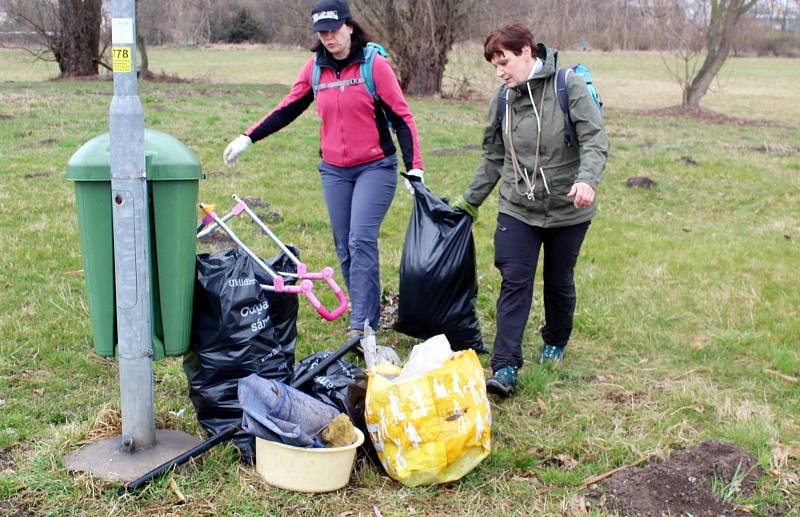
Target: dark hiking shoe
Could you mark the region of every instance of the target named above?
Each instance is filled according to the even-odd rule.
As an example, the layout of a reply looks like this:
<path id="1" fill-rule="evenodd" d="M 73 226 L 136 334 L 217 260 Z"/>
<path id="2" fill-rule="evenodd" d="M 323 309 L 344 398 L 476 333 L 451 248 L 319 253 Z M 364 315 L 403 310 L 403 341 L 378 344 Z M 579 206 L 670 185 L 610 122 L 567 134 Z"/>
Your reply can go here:
<path id="1" fill-rule="evenodd" d="M 363 337 L 364 334 L 363 330 L 362 330 L 355 328 L 348 328 L 346 332 L 346 336 L 348 340 L 355 337 Z"/>
<path id="2" fill-rule="evenodd" d="M 494 374 L 486 382 L 486 388 L 488 392 L 504 397 L 508 397 L 514 393 L 517 380 L 518 367 L 512 366 L 505 366 L 494 372 Z"/>
<path id="3" fill-rule="evenodd" d="M 543 344 L 539 358 L 539 364 L 546 364 L 559 365 L 563 362 L 564 352 L 564 347 L 558 347 L 553 345 Z"/>
<path id="4" fill-rule="evenodd" d="M 479 342 L 479 343 L 471 345 L 470 348 L 474 350 L 477 354 L 489 354 L 492 352 L 491 348 L 487 347 L 483 342 Z"/>

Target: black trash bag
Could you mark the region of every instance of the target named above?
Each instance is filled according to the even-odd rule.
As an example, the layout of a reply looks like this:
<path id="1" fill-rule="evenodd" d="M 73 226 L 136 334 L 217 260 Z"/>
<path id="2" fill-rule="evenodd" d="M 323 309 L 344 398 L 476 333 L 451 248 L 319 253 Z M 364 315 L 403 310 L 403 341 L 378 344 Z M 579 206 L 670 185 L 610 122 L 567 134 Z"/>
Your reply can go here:
<path id="1" fill-rule="evenodd" d="M 259 283 L 266 283 L 254 263 L 242 250 L 234 249 L 216 253 L 198 255 L 191 345 L 189 353 L 184 356 L 183 366 L 189 385 L 189 395 L 201 425 L 211 435 L 218 434 L 232 425 L 241 425 L 243 413 L 238 401 L 238 380 L 254 373 L 262 377 L 286 382 L 291 378 L 296 340 L 297 296 L 268 293 L 260 288 Z M 255 457 L 254 438 L 241 431 L 233 440 L 245 462 L 252 463 Z M 271 266 L 283 263 L 285 256 L 281 255 L 267 262 Z"/>
<path id="2" fill-rule="evenodd" d="M 267 298 L 268 304 L 268 312 L 273 325 L 275 338 L 281 345 L 284 357 L 288 364 L 290 371 L 294 364 L 297 339 L 297 319 L 300 295 L 281 294 L 270 291 L 263 291 Z M 284 252 L 265 262 L 274 272 L 296 273 L 296 266 Z M 255 267 L 256 280 L 261 284 L 272 285 L 273 281 L 265 271 L 259 267 Z M 296 278 L 284 277 L 284 285 L 292 285 L 296 283 Z M 299 258 L 299 251 L 292 246 L 286 246 L 294 255 Z"/>
<path id="3" fill-rule="evenodd" d="M 363 453 L 377 466 L 382 466 L 367 431 L 365 417 L 365 400 L 367 384 L 367 377 L 362 369 L 340 358 L 331 364 L 322 372 L 304 385 L 297 388 L 325 403 L 335 407 L 341 412 L 347 414 L 354 426 L 360 429 L 365 437 L 364 443 L 358 450 Z M 313 369 L 330 355 L 330 352 L 320 352 L 308 356 L 295 365 L 292 384 Z"/>
<path id="4" fill-rule="evenodd" d="M 445 334 L 453 350 L 472 348 L 480 352 L 487 351 L 483 343 L 480 325 L 475 306 L 477 298 L 477 282 L 475 248 L 471 230 L 473 221 L 467 213 L 451 208 L 448 203 L 434 195 L 419 181 L 411 180 L 414 191 L 414 205 L 407 229 L 400 268 L 398 315 L 394 330 L 423 340 L 439 334 Z"/>
<path id="5" fill-rule="evenodd" d="M 363 370 L 343 359 L 338 359 L 304 385 L 296 388 L 325 403 L 335 407 L 341 412 L 348 413 L 347 408 L 348 403 L 347 390 L 350 385 L 359 385 L 366 388 L 367 378 Z M 295 381 L 314 369 L 325 359 L 330 356 L 331 352 L 318 352 L 305 358 L 295 365 L 292 379 L 289 384 L 294 385 Z"/>

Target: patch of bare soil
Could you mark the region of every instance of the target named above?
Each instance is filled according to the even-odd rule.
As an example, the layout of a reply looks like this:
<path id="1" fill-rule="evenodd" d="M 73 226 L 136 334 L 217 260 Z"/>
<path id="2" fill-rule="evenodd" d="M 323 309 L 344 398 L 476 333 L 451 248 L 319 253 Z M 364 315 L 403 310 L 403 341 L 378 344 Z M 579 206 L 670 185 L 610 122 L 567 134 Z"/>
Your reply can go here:
<path id="1" fill-rule="evenodd" d="M 632 392 L 620 391 L 611 391 L 605 395 L 605 399 L 616 404 L 635 404 L 642 401 L 647 398 L 647 394 L 643 391 L 637 390 Z"/>
<path id="2" fill-rule="evenodd" d="M 12 458 L 12 448 L 7 448 L 3 449 L 0 449 L 0 473 L 8 469 L 13 469 L 15 467 L 15 463 Z"/>
<path id="3" fill-rule="evenodd" d="M 439 156 L 446 155 L 450 155 L 463 154 L 472 151 L 477 151 L 481 149 L 480 145 L 474 144 L 469 144 L 459 147 L 438 148 L 433 150 L 433 154 Z"/>
<path id="4" fill-rule="evenodd" d="M 192 83 L 196 81 L 189 79 L 183 78 L 173 75 L 166 74 L 163 70 L 159 73 L 154 73 L 149 71 L 146 76 L 144 80 L 159 83 Z"/>
<path id="5" fill-rule="evenodd" d="M 0 113 L 0 120 L 8 120 L 13 119 L 13 116 L 8 115 Z"/>
<path id="6" fill-rule="evenodd" d="M 161 83 L 194 83 L 194 80 L 167 74 L 162 70 L 162 72 L 156 73 L 149 71 L 144 80 Z M 101 74 L 86 76 L 57 76 L 51 80 L 59 82 L 74 80 L 81 81 L 112 81 L 114 76 L 110 73 L 99 73 Z"/>
<path id="7" fill-rule="evenodd" d="M 671 106 L 672 107 L 650 110 L 639 110 L 638 114 L 651 117 L 684 117 L 708 123 L 730 125 L 783 128 L 792 129 L 797 126 L 766 119 L 748 119 L 728 116 L 706 108 L 699 107 Z"/>
<path id="8" fill-rule="evenodd" d="M 200 238 L 199 241 L 215 249 L 224 249 L 236 247 L 236 243 L 223 231 L 219 229 L 211 233 Z"/>
<path id="9" fill-rule="evenodd" d="M 637 187 L 646 189 L 650 189 L 656 186 L 657 182 L 648 177 L 644 176 L 635 176 L 627 179 L 625 183 L 626 187 L 630 188 Z"/>
<path id="10" fill-rule="evenodd" d="M 241 198 L 251 209 L 260 208 L 268 208 L 272 205 L 268 202 L 266 202 L 257 197 L 245 197 Z"/>
<path id="11" fill-rule="evenodd" d="M 49 173 L 43 172 L 39 172 L 37 173 L 28 173 L 24 175 L 25 180 L 26 179 L 31 179 L 41 177 L 49 177 L 50 175 Z"/>
<path id="12" fill-rule="evenodd" d="M 220 177 L 225 178 L 234 177 L 238 177 L 242 176 L 242 172 L 229 171 L 231 172 L 221 171 L 217 171 L 215 172 L 208 172 L 207 175 L 209 177 Z"/>
<path id="13" fill-rule="evenodd" d="M 732 500 L 752 490 L 757 480 L 763 473 L 754 457 L 748 452 L 732 444 L 710 440 L 688 449 L 673 452 L 667 461 L 648 465 L 642 468 L 623 470 L 593 488 L 590 497 L 601 502 L 606 509 L 628 515 L 660 517 L 664 515 L 692 515 L 696 517 L 715 517 L 722 515 L 729 517 L 745 517 L 751 514 L 736 508 Z M 723 501 L 722 494 L 726 495 L 729 500 Z"/>
<path id="14" fill-rule="evenodd" d="M 0 516 L 5 517 L 31 517 L 36 514 L 29 509 L 25 504 L 19 501 L 14 501 L 8 499 L 4 500 L 0 500 Z M 21 445 L 16 445 L 9 448 L 0 449 L 0 474 L 14 471 L 17 465 L 12 456 L 15 450 L 24 452 L 28 447 Z"/>
<path id="15" fill-rule="evenodd" d="M 283 221 L 283 217 L 279 212 L 271 210 L 271 203 L 263 201 L 258 198 L 242 198 L 258 217 L 266 224 L 278 224 Z"/>
<path id="16" fill-rule="evenodd" d="M 698 165 L 698 162 L 690 156 L 679 156 L 681 157 L 675 159 L 675 161 L 683 163 L 687 165 L 696 166 Z"/>
<path id="17" fill-rule="evenodd" d="M 399 302 L 399 293 L 384 291 L 382 294 L 381 304 L 380 329 L 385 330 L 393 330 L 395 323 L 396 325 Z"/>
<path id="18" fill-rule="evenodd" d="M 256 210 L 255 212 L 258 217 L 264 222 L 270 224 L 280 224 L 283 220 L 282 216 L 280 213 L 273 211 L 260 211 Z"/>
<path id="19" fill-rule="evenodd" d="M 199 88 L 177 89 L 171 89 L 158 92 L 156 96 L 166 98 L 174 98 L 205 97 L 225 97 L 238 95 L 242 92 L 237 92 L 236 90 L 229 88 L 215 87 L 217 88 Z"/>
<path id="20" fill-rule="evenodd" d="M 10 501 L 0 501 L 0 514 L 4 517 L 32 517 L 34 514 L 29 511 L 26 507 L 18 505 Z"/>
<path id="21" fill-rule="evenodd" d="M 759 145 L 747 145 L 739 144 L 723 143 L 722 147 L 730 152 L 739 153 L 756 153 L 770 155 L 789 157 L 800 155 L 800 147 L 777 144 L 772 144 L 766 143 Z"/>
<path id="22" fill-rule="evenodd" d="M 246 197 L 242 199 L 255 214 L 267 225 L 281 223 L 283 219 L 282 215 L 275 211 L 270 210 L 272 204 L 257 197 Z M 230 248 L 236 246 L 235 242 L 221 229 L 218 229 L 213 232 L 199 239 L 200 242 L 215 248 Z M 249 216 L 245 215 L 241 215 L 245 220 L 249 220 Z M 221 215 L 223 212 L 217 212 Z"/>
<path id="23" fill-rule="evenodd" d="M 800 147 L 794 147 L 779 145 L 763 144 L 758 146 L 752 146 L 748 149 L 763 154 L 775 154 L 785 156 L 792 156 L 800 154 Z"/>

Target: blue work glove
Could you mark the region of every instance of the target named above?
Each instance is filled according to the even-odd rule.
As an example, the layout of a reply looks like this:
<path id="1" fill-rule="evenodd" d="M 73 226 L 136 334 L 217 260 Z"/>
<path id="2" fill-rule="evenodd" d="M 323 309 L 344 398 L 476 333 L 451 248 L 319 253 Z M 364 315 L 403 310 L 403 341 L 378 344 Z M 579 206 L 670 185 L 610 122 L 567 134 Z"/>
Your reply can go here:
<path id="1" fill-rule="evenodd" d="M 460 196 L 451 204 L 452 208 L 466 212 L 473 220 L 477 219 L 479 207 L 471 204 L 466 201 L 463 197 L 464 196 Z"/>

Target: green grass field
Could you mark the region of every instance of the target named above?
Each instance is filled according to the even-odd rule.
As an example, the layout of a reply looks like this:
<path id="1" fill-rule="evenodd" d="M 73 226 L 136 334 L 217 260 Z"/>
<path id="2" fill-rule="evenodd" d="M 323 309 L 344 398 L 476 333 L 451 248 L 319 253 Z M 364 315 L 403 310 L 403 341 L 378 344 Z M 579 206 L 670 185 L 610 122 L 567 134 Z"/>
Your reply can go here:
<path id="1" fill-rule="evenodd" d="M 459 483 L 408 490 L 360 462 L 348 488 L 335 493 L 310 496 L 270 488 L 227 447 L 216 448 L 192 471 L 173 475 L 188 500 L 181 506 L 164 478 L 135 498 L 117 498 L 116 486 L 66 472 L 62 457 L 118 423 L 117 364 L 93 354 L 83 277 L 73 187 L 63 176 L 66 162 L 82 143 L 107 130 L 112 84 L 108 81 L 46 81 L 54 67 L 26 61 L 22 54 L 0 51 L 0 250 L 0 514 L 39 515 L 359 515 L 425 515 L 604 515 L 600 509 L 586 509 L 583 479 L 647 457 L 665 457 L 670 450 L 712 438 L 730 441 L 754 453 L 766 473 L 752 494 L 735 498 L 740 506 L 757 515 L 800 515 L 800 426 L 800 319 L 800 142 L 797 62 L 777 59 L 731 59 L 722 72 L 721 91 L 710 93 L 703 104 L 728 116 L 771 120 L 772 124 L 715 124 L 683 118 L 647 118 L 638 111 L 678 104 L 681 95 L 656 54 L 567 54 L 566 61 L 588 63 L 606 103 L 605 122 L 613 147 L 599 194 L 600 213 L 591 226 L 576 272 L 579 295 L 575 329 L 565 365 L 554 371 L 532 364 L 540 342 L 534 331 L 542 312 L 539 277 L 520 390 L 512 400 L 493 403 L 493 454 Z M 318 121 L 311 109 L 285 130 L 249 149 L 234 169 L 223 168 L 221 153 L 227 143 L 277 103 L 301 66 L 306 52 L 257 49 L 152 49 L 152 70 L 199 79 L 191 84 L 142 83 L 140 90 L 147 126 L 177 136 L 198 155 L 209 178 L 200 183 L 201 200 L 228 207 L 230 193 L 266 200 L 282 219 L 272 227 L 285 241 L 297 244 L 309 265 L 337 264 L 317 175 Z M 410 99 L 420 131 L 429 188 L 443 198 L 461 194 L 479 161 L 484 101 Z M 155 364 L 158 425 L 199 434 L 179 359 L 168 359 Z M 492 236 L 497 203 L 495 194 L 484 205 L 475 228 L 480 283 L 479 314 L 489 345 L 494 334 L 494 306 L 501 278 L 493 266 Z M 400 187 L 382 229 L 382 275 L 386 291 L 397 292 L 399 261 L 412 200 Z M 306 305 L 300 305 L 300 355 L 339 347 L 346 323 L 322 323 Z M 493 70 L 472 49 L 453 56 L 447 84 L 467 81 L 476 92 L 490 88 Z M 275 255 L 274 247 L 248 229 L 241 232 L 263 257 Z M 415 341 L 387 331 L 379 337 L 405 355 Z M 625 188 L 626 178 L 646 175 L 658 183 L 652 190 Z"/>

